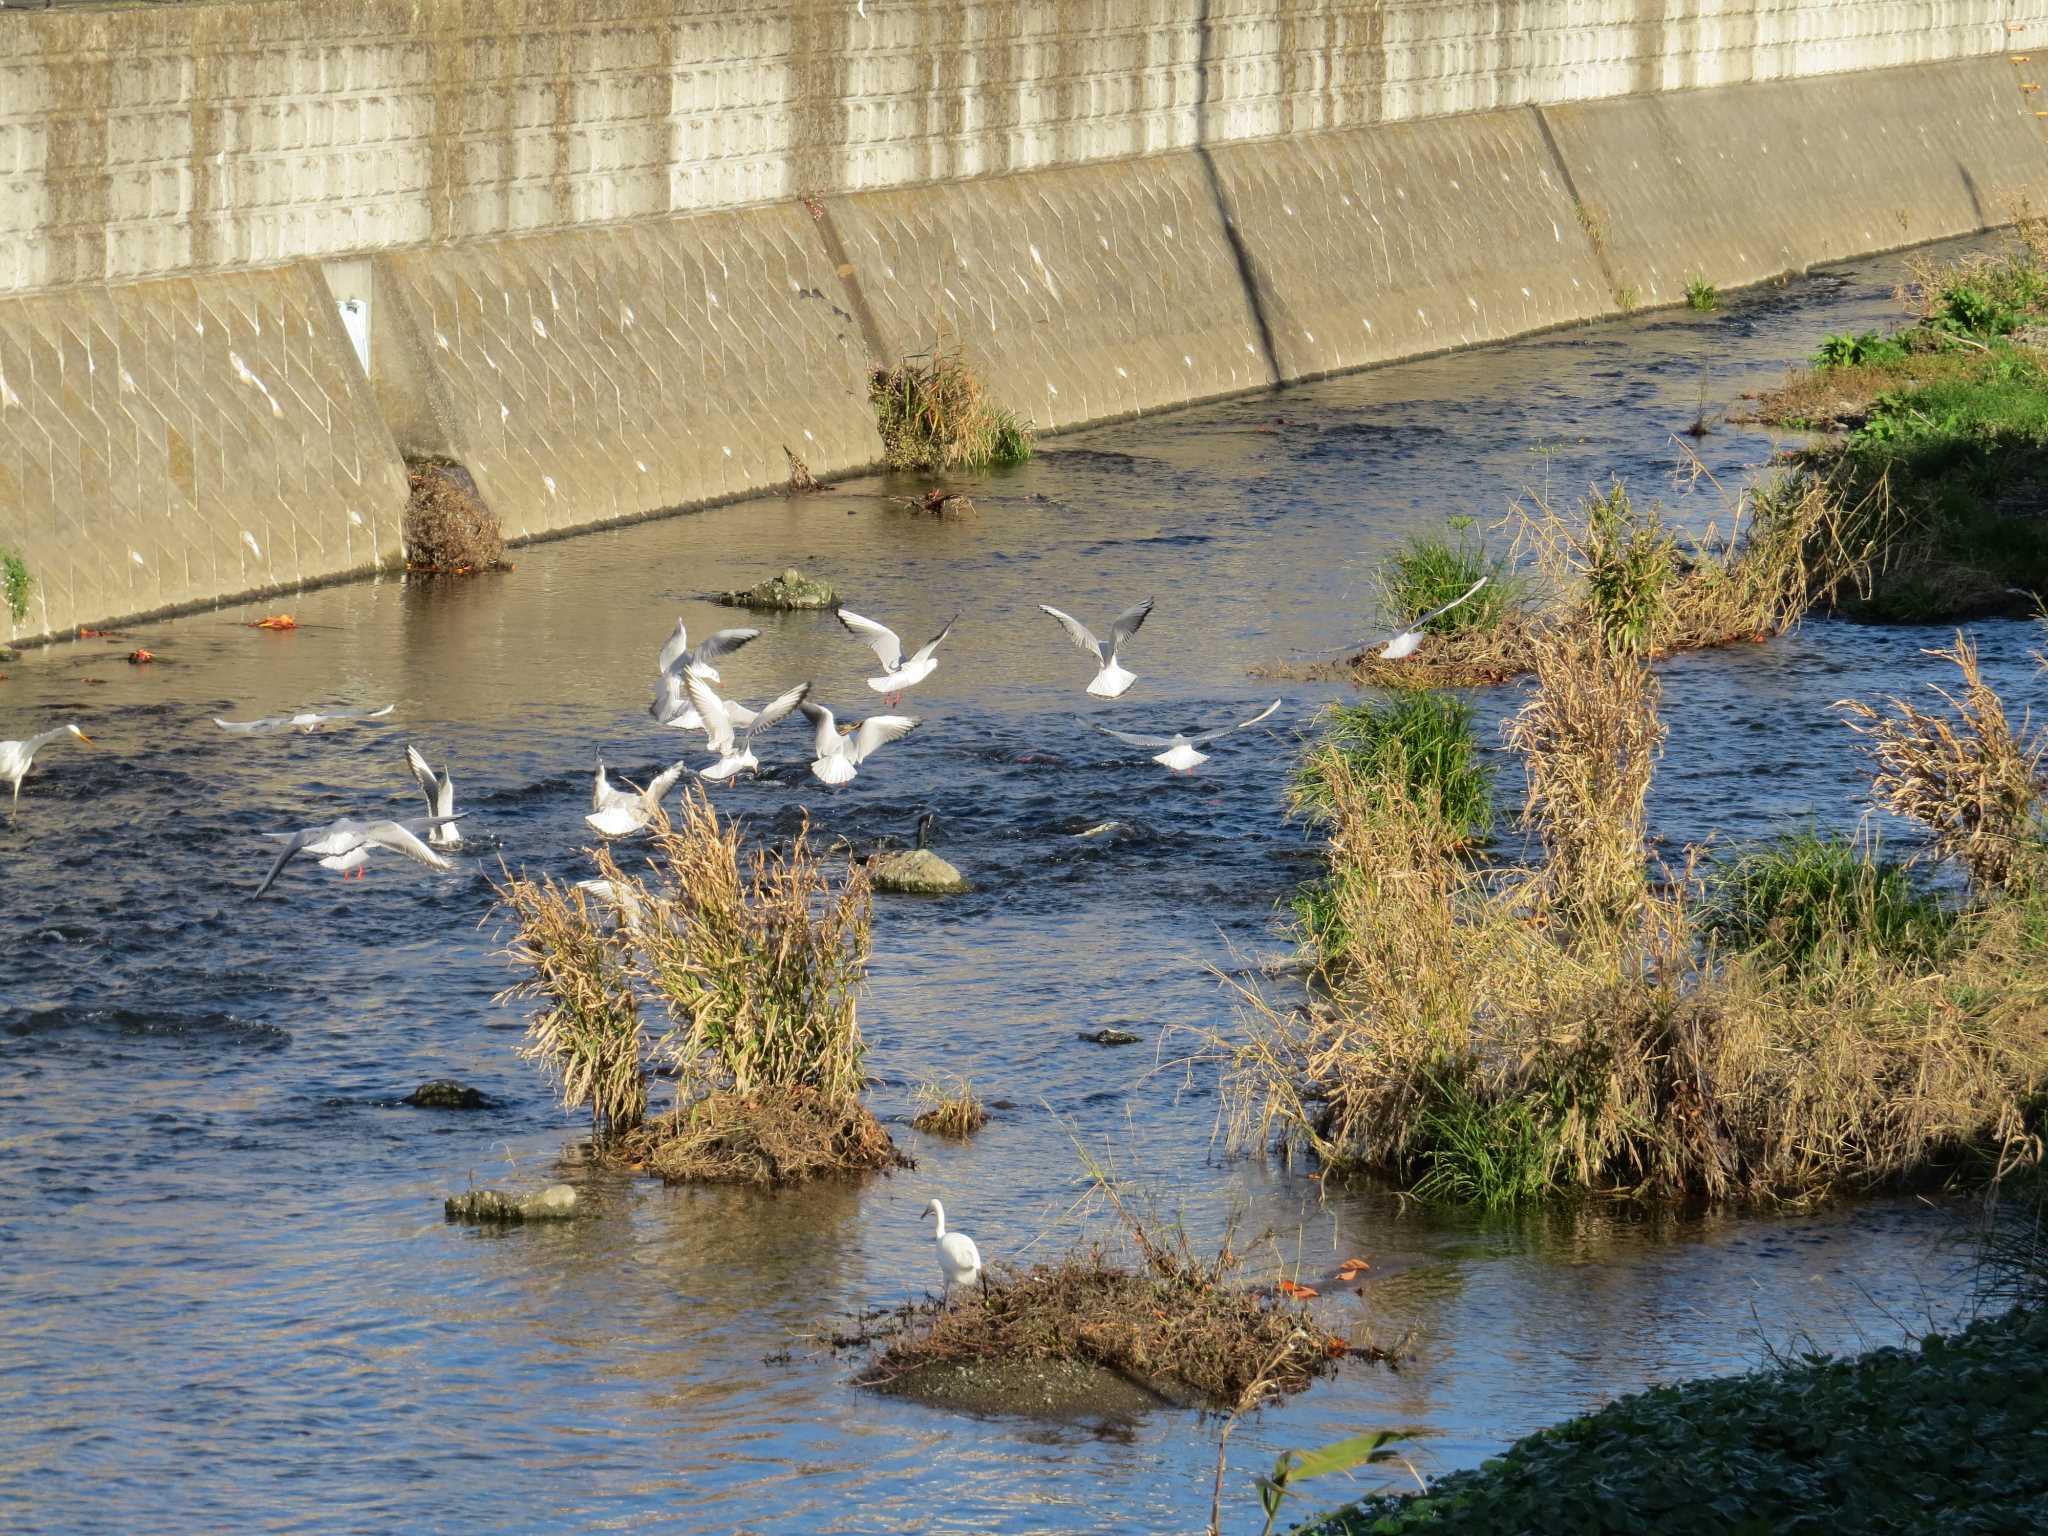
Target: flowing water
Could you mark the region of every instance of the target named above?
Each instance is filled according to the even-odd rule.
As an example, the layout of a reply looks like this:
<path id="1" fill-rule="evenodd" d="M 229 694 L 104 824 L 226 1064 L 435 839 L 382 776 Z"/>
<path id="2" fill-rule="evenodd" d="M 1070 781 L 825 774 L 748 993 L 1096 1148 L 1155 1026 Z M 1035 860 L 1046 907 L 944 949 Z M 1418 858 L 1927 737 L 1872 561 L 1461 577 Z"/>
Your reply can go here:
<path id="1" fill-rule="evenodd" d="M 1423 1212 L 1371 1191 L 1320 1200 L 1302 1176 L 1218 1154 L 1214 1074 L 1184 1059 L 1233 1014 L 1207 966 L 1281 950 L 1272 913 L 1314 862 L 1281 802 L 1291 742 L 1334 688 L 1252 680 L 1254 663 L 1332 649 L 1370 629 L 1374 563 L 1407 534 L 1467 511 L 1489 521 L 1526 485 L 1566 493 L 1615 473 L 1699 523 L 1726 509 L 1672 487 L 1673 432 L 1837 332 L 1886 323 L 1896 262 L 1877 260 L 1741 299 L 1721 314 L 1644 316 L 1059 438 L 1026 467 L 973 488 L 978 515 L 939 521 L 893 503 L 913 487 L 866 480 L 814 497 L 757 501 L 519 550 L 515 573 L 455 584 L 361 583 L 291 597 L 297 632 L 247 629 L 260 608 L 190 616 L 25 655 L 0 683 L 0 736 L 76 718 L 100 748 L 53 747 L 0 827 L 0 1527 L 24 1529 L 591 1529 L 891 1531 L 1196 1530 L 1207 1520 L 1215 1426 L 1186 1411 L 1075 1421 L 968 1417 L 862 1392 L 812 1334 L 937 1283 L 924 1202 L 937 1195 L 992 1260 L 1043 1258 L 1082 1237 L 1080 1142 L 1211 1237 L 1231 1218 L 1265 1274 L 1372 1256 L 1367 1296 L 1326 1301 L 1331 1326 L 1416 1342 L 1400 1373 L 1360 1364 L 1236 1432 L 1224 1526 L 1257 1529 L 1244 1468 L 1369 1426 L 1415 1427 L 1424 1468 L 1469 1466 L 1520 1434 L 1650 1383 L 1751 1367 L 1771 1348 L 1887 1343 L 1960 1307 L 1948 1211 L 1882 1200 L 1801 1215 L 1675 1218 L 1596 1209 L 1496 1221 Z M 764 834 L 788 831 L 805 805 L 830 835 L 908 838 L 923 810 L 974 892 L 939 902 L 882 898 L 865 1022 L 879 1110 L 920 1166 L 889 1178 L 783 1194 L 671 1188 L 593 1168 L 518 1044 L 487 912 L 497 864 L 578 875 L 593 758 L 636 780 L 678 751 L 643 713 L 653 654 L 680 613 L 696 633 L 736 618 L 701 598 L 794 564 L 830 577 L 850 604 L 920 639 L 963 614 L 913 707 L 925 724 L 835 793 L 808 778 L 800 720 L 763 739 L 767 775 L 717 792 Z M 1670 741 L 1653 808 L 1661 838 L 1743 837 L 1797 820 L 1852 824 L 1863 770 L 1829 702 L 1947 679 L 1921 651 L 1942 633 L 1817 623 L 1766 646 L 1680 658 L 1665 670 Z M 417 814 L 404 742 L 452 764 L 475 849 L 443 876 L 389 858 L 349 885 L 302 861 L 252 903 L 272 849 L 256 835 L 362 810 Z M 866 710 L 872 657 L 825 613 L 763 617 L 764 637 L 725 666 L 729 690 L 752 700 L 806 677 L 842 713 Z M 588 1208 L 574 1223 L 488 1235 L 442 1223 L 440 1198 L 472 1181 L 524 1187 L 573 1181 Z M 1099 622 L 1146 594 L 1159 606 L 1125 658 L 1141 682 L 1114 705 L 1083 696 L 1089 668 L 1037 603 Z M 1178 779 L 1087 726 L 1156 730 L 1239 718 L 1278 694 L 1283 711 Z M 920 1077 L 966 1073 L 999 1110 L 970 1144 L 932 1142 L 902 1124 Z M 394 701 L 389 720 L 309 736 L 228 737 L 207 719 Z M 1988 673 L 2016 704 L 2034 692 L 2025 625 L 1980 624 Z M 448 1114 L 399 1102 L 437 1075 L 480 1086 L 494 1107 Z M 1731 429 L 1699 446 L 1731 487 L 1773 444 Z M 1077 1038 L 1107 1025 L 1142 1037 L 1121 1050 Z M 1487 730 L 1518 700 L 1513 687 L 1483 697 Z"/>

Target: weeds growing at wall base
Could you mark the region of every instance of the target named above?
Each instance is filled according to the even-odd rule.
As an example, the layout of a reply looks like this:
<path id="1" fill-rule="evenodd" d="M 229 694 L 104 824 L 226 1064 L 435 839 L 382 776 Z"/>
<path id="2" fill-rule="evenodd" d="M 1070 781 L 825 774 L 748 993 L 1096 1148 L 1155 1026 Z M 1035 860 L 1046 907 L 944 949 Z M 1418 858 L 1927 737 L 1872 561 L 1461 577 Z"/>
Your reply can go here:
<path id="1" fill-rule="evenodd" d="M 34 580 L 25 562 L 12 550 L 0 548 L 0 600 L 4 602 L 13 620 L 18 624 L 26 619 Z"/>
<path id="2" fill-rule="evenodd" d="M 990 400 L 981 382 L 958 353 L 932 352 L 871 371 L 868 396 L 876 412 L 886 463 L 892 469 L 923 472 L 974 471 L 1024 462 L 1031 454 L 1031 430 L 1016 415 Z"/>
<path id="3" fill-rule="evenodd" d="M 675 1179 L 791 1182 L 818 1174 L 889 1166 L 899 1159 L 886 1133 L 859 1099 L 863 1045 L 855 1014 L 870 952 L 871 893 L 864 871 L 816 849 L 806 825 L 783 847 L 743 849 L 739 832 L 697 789 L 685 794 L 677 822 L 658 815 L 651 831 L 652 853 L 641 872 L 626 872 L 606 847 L 592 852 L 595 871 L 614 895 L 610 904 L 573 885 L 508 873 L 496 888 L 512 934 L 504 953 L 528 973 L 500 998 L 538 1002 L 522 1052 L 558 1081 L 565 1109 L 589 1109 L 603 1145 L 617 1156 Z M 648 1080 L 657 1067 L 675 1078 L 675 1103 L 666 1114 L 648 1121 Z M 650 1009 L 666 1020 L 656 1035 L 646 1020 Z"/>
<path id="4" fill-rule="evenodd" d="M 502 567 L 505 547 L 498 518 L 482 500 L 466 470 L 441 461 L 418 460 L 407 463 L 409 497 L 404 517 L 403 534 L 408 569 L 425 574 L 466 575 Z"/>

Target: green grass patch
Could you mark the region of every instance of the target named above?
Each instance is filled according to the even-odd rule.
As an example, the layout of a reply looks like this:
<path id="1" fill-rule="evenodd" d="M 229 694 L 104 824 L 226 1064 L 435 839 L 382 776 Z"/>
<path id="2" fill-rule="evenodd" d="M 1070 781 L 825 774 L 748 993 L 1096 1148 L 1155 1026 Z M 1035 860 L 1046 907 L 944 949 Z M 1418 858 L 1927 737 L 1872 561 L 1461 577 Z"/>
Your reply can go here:
<path id="1" fill-rule="evenodd" d="M 1646 1531 L 1682 1536 L 1853 1531 L 1873 1536 L 1975 1536 L 2043 1528 L 2048 1508 L 2048 1313 L 2018 1310 L 1947 1336 L 1928 1336 L 1917 1349 L 1887 1348 L 1844 1361 L 1817 1358 L 1737 1377 L 1660 1387 L 1530 1436 L 1484 1466 L 1440 1478 L 1426 1496 L 1370 1498 L 1312 1526 L 1315 1536 L 1402 1536 L 1408 1532 L 1461 1533 L 1575 1532 L 1579 1536 L 1631 1536 Z"/>
<path id="2" fill-rule="evenodd" d="M 1811 366 L 1818 370 L 1887 365 L 1905 361 L 1910 354 L 1904 342 L 1896 338 L 1882 336 L 1873 330 L 1857 334 L 1829 334 L 1812 355 Z"/>
<path id="3" fill-rule="evenodd" d="M 1021 463 L 1031 456 L 1031 429 L 1010 410 L 991 402 L 978 378 L 958 354 L 935 352 L 872 370 L 869 383 L 870 402 L 875 410 L 886 462 L 892 469 L 927 472 L 974 471 Z"/>
<path id="4" fill-rule="evenodd" d="M 1378 577 L 1384 611 L 1395 624 L 1404 625 L 1459 598 L 1484 576 L 1488 584 L 1463 603 L 1429 622 L 1426 633 L 1445 635 L 1492 631 L 1524 605 L 1528 585 L 1504 557 L 1492 555 L 1473 530 L 1471 517 L 1451 518 L 1445 533 L 1417 534 L 1381 566 Z"/>
<path id="5" fill-rule="evenodd" d="M 1493 826 L 1492 767 L 1480 753 L 1471 703 L 1452 694 L 1417 690 L 1354 705 L 1334 705 L 1326 712 L 1324 732 L 1305 756 L 1294 783 L 1296 806 L 1318 814 L 1330 806 L 1331 755 L 1341 756 L 1357 778 L 1379 785 L 1393 786 L 1467 843 L 1485 840 Z"/>
<path id="6" fill-rule="evenodd" d="M 1718 289 L 1701 275 L 1688 278 L 1685 288 L 1685 302 L 1688 308 L 1697 312 L 1712 312 L 1719 307 Z"/>
<path id="7" fill-rule="evenodd" d="M 26 618 L 34 580 L 25 562 L 13 550 L 0 550 L 0 599 L 4 601 L 14 621 L 18 623 Z"/>
<path id="8" fill-rule="evenodd" d="M 1528 1099 L 1490 1099 L 1474 1091 L 1461 1077 L 1445 1074 L 1427 1079 L 1434 1098 L 1420 1114 L 1413 1156 L 1420 1173 L 1408 1193 L 1429 1204 L 1463 1205 L 1494 1211 L 1541 1198 L 1553 1191 L 1554 1140 Z"/>
<path id="9" fill-rule="evenodd" d="M 1841 961 L 1860 944 L 1894 960 L 1932 959 L 1947 936 L 1953 919 L 1933 896 L 1916 888 L 1906 868 L 1851 837 L 1802 829 L 1741 853 L 1709 878 L 1702 928 L 1723 947 L 1751 952 L 1799 971 Z"/>

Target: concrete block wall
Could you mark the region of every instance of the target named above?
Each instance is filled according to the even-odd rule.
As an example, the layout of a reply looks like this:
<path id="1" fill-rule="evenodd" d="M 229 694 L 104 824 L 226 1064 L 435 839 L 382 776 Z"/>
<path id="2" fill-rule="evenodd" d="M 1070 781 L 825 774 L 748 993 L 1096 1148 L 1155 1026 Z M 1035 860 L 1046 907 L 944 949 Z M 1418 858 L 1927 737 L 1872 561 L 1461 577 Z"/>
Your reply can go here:
<path id="1" fill-rule="evenodd" d="M 173 7 L 0 13 L 0 544 L 26 556 L 40 586 L 16 638 L 388 564 L 398 558 L 403 451 L 464 460 L 517 538 L 764 490 L 787 477 L 786 445 L 822 474 L 860 469 L 878 453 L 863 377 L 872 361 L 955 345 L 1037 426 L 1053 429 L 1503 336 L 1675 297 L 1692 274 L 1729 286 L 1818 261 L 1985 227 L 2017 192 L 2048 204 L 2043 137 L 2028 70 L 2003 56 L 2048 44 L 2048 0 L 863 0 L 650 0 L 216 0 Z"/>

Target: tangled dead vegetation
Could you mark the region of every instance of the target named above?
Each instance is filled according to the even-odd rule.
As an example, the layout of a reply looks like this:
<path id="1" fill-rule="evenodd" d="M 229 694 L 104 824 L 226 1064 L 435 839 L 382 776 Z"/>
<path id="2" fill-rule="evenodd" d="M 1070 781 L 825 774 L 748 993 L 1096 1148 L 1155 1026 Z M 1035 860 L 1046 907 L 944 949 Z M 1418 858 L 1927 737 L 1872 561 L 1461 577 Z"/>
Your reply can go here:
<path id="1" fill-rule="evenodd" d="M 854 1172 L 900 1165 L 904 1161 L 860 1098 L 864 1046 L 855 1014 L 871 947 L 871 888 L 859 864 L 816 849 L 807 824 L 784 846 L 743 848 L 737 824 L 722 821 L 700 788 L 685 795 L 677 822 L 658 814 L 644 872 L 627 874 L 605 847 L 592 851 L 598 879 L 578 885 L 508 873 L 496 889 L 513 932 L 504 953 L 528 974 L 500 997 L 539 1003 L 521 1051 L 557 1079 L 565 1109 L 587 1108 L 605 1151 L 670 1178 L 785 1183 L 827 1172 Z M 648 1121 L 648 1083 L 657 1069 L 674 1077 L 676 1101 L 667 1113 Z M 646 1022 L 650 1010 L 666 1018 L 658 1036 Z"/>
<path id="2" fill-rule="evenodd" d="M 465 575 L 503 567 L 505 546 L 498 519 L 483 501 L 467 471 L 452 463 L 423 460 L 408 462 L 409 498 L 405 514 L 403 533 L 408 570 L 422 574 Z"/>
<path id="3" fill-rule="evenodd" d="M 982 1128 L 989 1118 L 986 1108 L 967 1080 L 951 1084 L 929 1083 L 920 1085 L 916 1097 L 918 1109 L 912 1120 L 914 1128 L 925 1133 L 963 1140 Z"/>
<path id="4" fill-rule="evenodd" d="M 1032 430 L 1012 412 L 990 400 L 983 384 L 958 352 L 935 351 L 872 370 L 869 381 L 869 400 L 876 412 L 885 462 L 891 469 L 932 472 L 973 471 L 1020 463 L 1031 457 Z"/>

